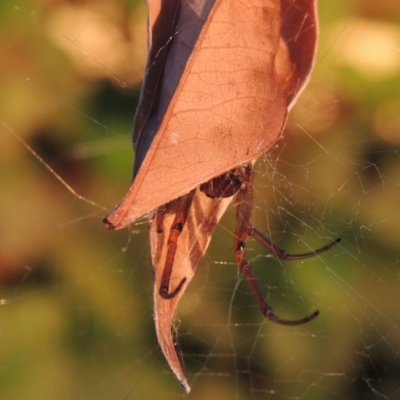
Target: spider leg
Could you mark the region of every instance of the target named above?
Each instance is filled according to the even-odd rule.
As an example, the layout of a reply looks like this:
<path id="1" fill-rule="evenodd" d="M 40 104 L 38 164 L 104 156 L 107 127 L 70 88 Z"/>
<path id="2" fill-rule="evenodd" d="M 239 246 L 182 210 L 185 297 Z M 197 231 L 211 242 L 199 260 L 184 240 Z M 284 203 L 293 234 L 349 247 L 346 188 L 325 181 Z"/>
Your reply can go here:
<path id="1" fill-rule="evenodd" d="M 338 238 L 327 245 L 319 249 L 310 252 L 299 254 L 292 254 L 288 253 L 284 250 L 275 245 L 272 241 L 265 236 L 253 226 L 248 226 L 247 233 L 269 250 L 276 256 L 281 259 L 286 260 L 296 260 L 314 257 L 330 249 L 336 245 L 341 241 L 341 238 Z"/>
<path id="2" fill-rule="evenodd" d="M 289 320 L 283 319 L 277 316 L 273 311 L 271 307 L 266 300 L 261 290 L 256 278 L 253 273 L 247 261 L 244 256 L 244 246 L 243 248 L 235 251 L 235 254 L 238 261 L 240 270 L 245 277 L 260 308 L 264 316 L 268 319 L 276 323 L 283 325 L 289 325 L 293 326 L 302 324 L 310 321 L 317 317 L 320 311 L 316 311 L 310 315 L 301 319 L 295 320 Z"/>
<path id="3" fill-rule="evenodd" d="M 166 299 L 170 299 L 176 296 L 181 289 L 187 278 L 183 278 L 175 289 L 170 293 L 170 282 L 177 246 L 177 242 L 180 235 L 186 222 L 195 190 L 192 190 L 190 193 L 175 200 L 167 205 L 167 210 L 169 204 L 174 203 L 174 207 L 175 217 L 170 229 L 167 244 L 168 247 L 165 264 L 161 279 L 161 283 L 159 291 L 160 296 Z M 157 214 L 157 219 L 159 220 L 163 217 Z M 165 213 L 165 209 L 160 212 Z"/>
<path id="4" fill-rule="evenodd" d="M 283 319 L 274 314 L 271 307 L 266 300 L 246 258 L 245 251 L 245 243 L 248 234 L 253 234 L 256 230 L 249 225 L 253 203 L 253 182 L 254 178 L 252 169 L 249 164 L 248 166 L 241 167 L 242 177 L 241 176 L 242 184 L 237 194 L 236 200 L 237 212 L 237 223 L 234 238 L 234 253 L 240 270 L 246 279 L 257 302 L 264 316 L 268 319 L 282 325 L 299 325 L 313 320 L 320 313 L 316 311 L 310 315 L 304 318 L 296 320 L 289 320 Z M 267 244 L 274 249 L 270 241 L 267 240 Z"/>

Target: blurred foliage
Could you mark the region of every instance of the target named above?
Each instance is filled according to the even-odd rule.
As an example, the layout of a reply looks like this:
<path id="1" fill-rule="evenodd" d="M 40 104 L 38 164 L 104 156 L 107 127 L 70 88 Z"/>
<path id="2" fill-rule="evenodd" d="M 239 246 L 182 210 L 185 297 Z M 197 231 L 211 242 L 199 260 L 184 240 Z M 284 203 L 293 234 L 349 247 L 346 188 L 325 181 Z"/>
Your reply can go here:
<path id="1" fill-rule="evenodd" d="M 178 344 L 193 391 L 190 397 L 201 399 L 261 399 L 269 395 L 276 399 L 397 399 L 400 388 L 399 276 L 400 120 L 400 8 L 397 0 L 319 0 L 321 34 L 318 59 L 312 80 L 292 111 L 283 140 L 258 164 L 253 222 L 281 246 L 292 252 L 309 251 L 341 235 L 341 245 L 320 257 L 302 262 L 284 263 L 268 257 L 267 252 L 251 240 L 248 244 L 250 260 L 278 316 L 298 318 L 317 308 L 322 312 L 316 322 L 293 329 L 264 322 L 246 285 L 239 279 L 232 252 L 233 211 L 229 211 L 218 229 L 201 268 L 182 302 L 176 325 Z M 146 57 L 146 9 L 144 1 L 35 1 L 12 0 L 0 3 L 0 170 L 0 216 L 0 399 L 127 399 L 184 397 L 183 392 L 168 369 L 155 339 L 152 317 L 152 278 L 146 224 L 141 222 L 122 232 L 108 232 L 101 223 L 102 216 L 122 197 L 130 181 L 132 164 L 131 128 Z M 18 139 L 29 145 L 72 189 L 66 188 Z"/>

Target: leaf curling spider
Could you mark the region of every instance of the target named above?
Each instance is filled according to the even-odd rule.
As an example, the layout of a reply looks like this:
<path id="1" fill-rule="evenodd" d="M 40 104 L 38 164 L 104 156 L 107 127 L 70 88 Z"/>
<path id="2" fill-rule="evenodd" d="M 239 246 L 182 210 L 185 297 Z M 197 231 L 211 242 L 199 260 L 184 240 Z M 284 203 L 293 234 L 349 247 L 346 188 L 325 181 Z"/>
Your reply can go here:
<path id="1" fill-rule="evenodd" d="M 201 185 L 200 190 L 207 196 L 211 198 L 231 197 L 236 194 L 236 226 L 234 234 L 234 253 L 240 272 L 244 275 L 257 302 L 264 316 L 273 322 L 283 325 L 299 325 L 310 321 L 318 316 L 319 310 L 305 317 L 295 320 L 282 319 L 275 314 L 265 298 L 246 258 L 245 247 L 247 236 L 251 236 L 260 243 L 277 257 L 283 260 L 299 260 L 316 256 L 330 249 L 340 242 L 339 238 L 317 250 L 300 254 L 291 254 L 280 248 L 250 224 L 251 215 L 253 204 L 253 189 L 254 175 L 251 164 L 247 164 L 236 168 Z M 171 292 L 170 282 L 178 240 L 186 221 L 195 191 L 195 190 L 173 201 L 179 201 L 178 209 L 169 232 L 168 243 L 168 250 L 159 290 L 159 295 L 166 299 L 170 299 L 176 296 L 182 288 L 186 281 L 185 277 Z M 162 218 L 165 208 L 159 208 L 155 218 Z"/>

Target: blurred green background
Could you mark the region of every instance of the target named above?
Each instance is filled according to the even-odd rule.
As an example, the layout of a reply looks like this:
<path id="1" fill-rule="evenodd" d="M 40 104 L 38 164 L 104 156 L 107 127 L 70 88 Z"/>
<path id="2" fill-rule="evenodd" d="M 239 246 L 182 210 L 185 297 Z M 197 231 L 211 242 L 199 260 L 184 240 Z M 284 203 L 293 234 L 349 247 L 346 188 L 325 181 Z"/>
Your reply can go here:
<path id="1" fill-rule="evenodd" d="M 279 245 L 294 253 L 320 247 L 339 236 L 343 239 L 339 246 L 315 259 L 287 262 L 276 260 L 251 239 L 248 244 L 249 259 L 277 315 L 298 319 L 319 308 L 321 315 L 312 323 L 297 327 L 283 327 L 264 321 L 246 285 L 239 277 L 232 252 L 233 209 L 226 214 L 198 271 L 181 304 L 176 323 L 177 347 L 195 399 L 400 399 L 400 29 L 400 8 L 398 0 L 319 0 L 321 33 L 317 65 L 310 84 L 292 111 L 284 137 L 269 155 L 258 162 L 253 222 Z M 129 185 L 132 167 L 131 128 L 146 56 L 146 7 L 144 1 L 31 1 L 9 0 L 0 3 L 0 220 L 0 399 L 129 399 L 186 397 L 167 366 L 155 338 L 152 313 L 152 277 L 145 221 L 122 231 L 108 232 L 100 220 L 121 198 Z M 18 139 L 31 146 L 72 189 L 71 193 Z"/>

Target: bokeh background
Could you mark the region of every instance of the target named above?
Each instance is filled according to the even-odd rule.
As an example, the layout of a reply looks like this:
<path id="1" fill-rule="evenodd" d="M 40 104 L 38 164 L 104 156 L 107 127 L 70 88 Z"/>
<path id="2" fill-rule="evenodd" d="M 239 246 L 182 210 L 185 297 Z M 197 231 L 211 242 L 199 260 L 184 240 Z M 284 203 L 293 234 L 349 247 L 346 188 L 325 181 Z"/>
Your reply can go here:
<path id="1" fill-rule="evenodd" d="M 268 155 L 258 162 L 253 223 L 291 253 L 315 249 L 340 236 L 342 243 L 316 259 L 287 262 L 276 260 L 254 241 L 248 243 L 249 260 L 278 316 L 298 319 L 319 308 L 321 315 L 312 323 L 297 327 L 283 327 L 264 321 L 246 285 L 238 274 L 232 251 L 234 210 L 229 210 L 214 235 L 213 242 L 181 304 L 175 325 L 176 345 L 193 392 L 187 397 L 195 399 L 400 399 L 400 6 L 397 0 L 319 0 L 321 34 L 317 64 L 310 84 L 292 111 L 283 140 Z M 185 396 L 164 360 L 155 337 L 152 312 L 152 276 L 145 220 L 119 232 L 107 232 L 100 219 L 119 201 L 130 183 L 132 166 L 131 129 L 146 57 L 146 6 L 144 0 L 118 1 L 8 0 L 0 3 L 0 399 L 108 399 L 181 398 Z M 40 163 L 26 144 L 45 161 Z"/>

